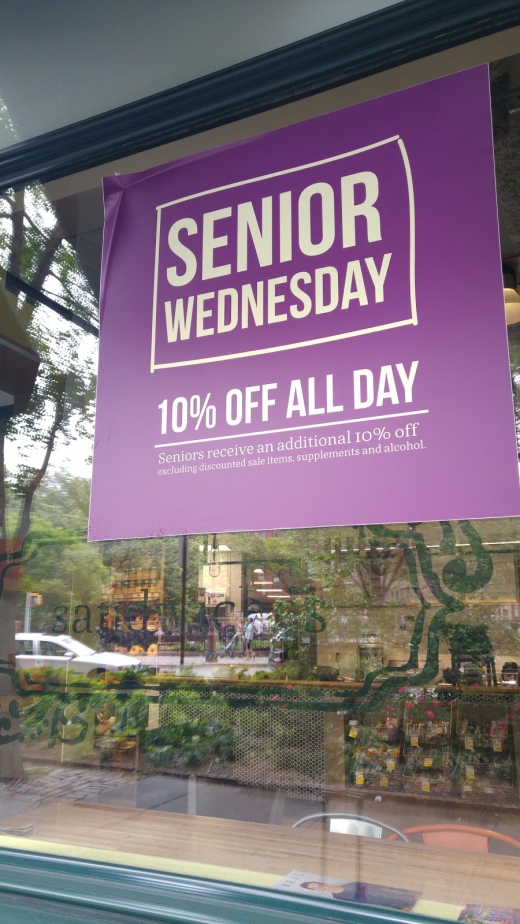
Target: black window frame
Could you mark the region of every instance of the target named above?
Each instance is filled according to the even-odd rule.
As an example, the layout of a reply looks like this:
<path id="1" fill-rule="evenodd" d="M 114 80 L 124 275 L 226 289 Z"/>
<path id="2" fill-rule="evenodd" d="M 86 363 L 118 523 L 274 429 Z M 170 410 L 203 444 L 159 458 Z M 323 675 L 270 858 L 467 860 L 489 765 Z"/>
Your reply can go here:
<path id="1" fill-rule="evenodd" d="M 23 186 L 38 180 L 45 182 L 220 126 L 328 90 L 453 47 L 520 25 L 520 3 L 516 0 L 425 0 L 403 0 L 391 6 L 203 77 L 9 147 L 0 152 L 0 191 Z"/>

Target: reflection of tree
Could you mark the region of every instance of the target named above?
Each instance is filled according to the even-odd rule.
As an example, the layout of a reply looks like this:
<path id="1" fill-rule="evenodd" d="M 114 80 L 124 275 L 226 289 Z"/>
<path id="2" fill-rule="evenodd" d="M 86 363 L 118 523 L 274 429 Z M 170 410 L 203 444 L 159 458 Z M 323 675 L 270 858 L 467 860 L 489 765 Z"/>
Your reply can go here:
<path id="1" fill-rule="evenodd" d="M 488 622 L 494 644 L 510 645 L 515 635 L 505 616 L 489 603 L 472 601 L 472 595 L 491 581 L 492 559 L 481 539 L 510 540 L 514 524 L 510 521 L 492 521 L 492 533 L 486 524 L 427 524 L 392 528 L 380 526 L 354 528 L 294 530 L 273 534 L 220 534 L 218 542 L 230 546 L 232 559 L 246 564 L 249 596 L 259 599 L 254 570 L 260 566 L 269 580 L 279 579 L 278 585 L 290 592 L 293 600 L 304 599 L 308 591 L 324 599 L 323 613 L 328 627 L 319 640 L 322 646 L 375 634 L 395 660 L 396 651 L 409 646 L 410 657 L 402 657 L 403 667 L 397 673 L 418 672 L 419 651 L 423 659 L 429 647 L 431 664 L 433 637 L 437 624 L 429 634 L 430 621 L 442 604 L 453 614 L 464 611 L 463 621 L 471 623 Z M 174 599 L 180 588 L 180 569 L 177 562 L 176 539 L 160 541 L 176 545 L 167 555 L 170 565 L 167 598 Z M 197 544 L 204 548 L 204 537 L 192 537 L 191 567 L 198 557 Z M 489 570 L 473 572 L 477 555 L 483 556 Z M 445 637 L 439 628 L 435 676 L 439 665 L 439 647 Z M 196 573 L 193 568 L 190 596 L 195 599 Z M 266 599 L 267 606 L 273 607 L 274 600 Z M 501 554 L 511 556 L 512 552 L 504 550 Z"/>
<path id="2" fill-rule="evenodd" d="M 85 333 L 37 307 L 33 299 L 5 295 L 7 301 L 10 297 L 17 321 L 26 331 L 34 350 L 41 359 L 35 386 L 23 412 L 0 417 L 0 537 L 6 554 L 20 557 L 8 563 L 0 600 L 0 657 L 5 662 L 15 662 L 15 623 L 18 599 L 26 563 L 34 553 L 30 532 L 35 497 L 47 472 L 57 444 L 90 433 L 94 394 L 94 379 L 92 359 L 84 348 Z M 53 293 L 57 290 L 64 305 L 89 316 L 95 304 L 77 264 L 74 252 L 64 239 L 60 226 L 41 188 L 3 193 L 0 199 L 0 266 L 42 291 L 50 276 L 54 276 Z M 0 747 L 0 778 L 22 775 L 21 759 L 16 740 L 12 746 Z M 0 723 L 13 720 L 3 711 L 12 692 L 9 673 L 0 676 Z M 6 443 L 10 440 L 16 443 L 18 462 L 15 472 L 7 472 L 5 462 Z"/>
<path id="3" fill-rule="evenodd" d="M 100 602 L 100 589 L 108 582 L 108 570 L 103 563 L 102 548 L 99 543 L 86 543 L 90 489 L 89 479 L 76 477 L 63 472 L 56 472 L 43 481 L 34 499 L 31 531 L 47 534 L 63 529 L 70 530 L 77 540 L 73 545 L 54 544 L 45 546 L 45 555 L 39 554 L 31 558 L 27 565 L 22 590 L 33 590 L 43 595 L 43 604 L 32 613 L 32 631 L 50 631 L 53 621 L 53 610 L 58 605 L 67 604 L 71 623 L 74 618 L 74 610 L 77 605 L 87 605 L 95 615 Z M 93 636 L 83 640 L 92 645 Z M 92 631 L 96 628 L 96 620 L 92 619 Z"/>
<path id="4" fill-rule="evenodd" d="M 164 578 L 164 591 L 162 601 L 164 617 L 177 623 L 180 611 L 182 570 L 179 560 L 179 539 L 175 537 L 166 537 L 158 539 L 113 541 L 105 543 L 104 552 L 104 560 L 106 567 L 110 569 L 110 580 L 114 586 L 123 584 L 143 571 L 148 572 L 158 580 L 161 574 Z M 199 537 L 190 537 L 189 542 L 186 613 L 188 621 L 196 617 L 199 606 L 197 600 L 199 565 Z M 135 588 L 135 601 L 143 600 L 140 586 L 146 586 L 138 581 Z"/>
<path id="5" fill-rule="evenodd" d="M 305 679 L 309 677 L 316 660 L 316 635 L 326 630 L 326 620 L 323 615 L 324 601 L 310 592 L 290 601 L 276 601 L 273 608 L 275 620 L 275 627 L 276 637 L 286 650 L 288 660 L 299 660 L 299 679 Z M 302 644 L 302 637 L 307 637 L 307 643 Z"/>
<path id="6" fill-rule="evenodd" d="M 69 531 L 63 530 L 48 533 L 40 532 L 28 533 L 23 540 L 0 540 L 0 615 L 2 619 L 0 626 L 0 638 L 6 639 L 10 630 L 12 637 L 12 649 L 1 648 L 0 655 L 0 766 L 4 778 L 17 778 L 23 774 L 23 768 L 20 748 L 19 719 L 17 701 L 12 697 L 19 693 L 15 673 L 14 621 L 6 606 L 5 601 L 12 601 L 16 596 L 24 568 L 41 550 L 49 546 L 53 547 L 74 542 L 76 537 Z"/>
<path id="7" fill-rule="evenodd" d="M 165 578 L 164 595 L 166 615 L 178 624 L 180 618 L 182 589 L 182 570 L 180 562 L 179 539 L 171 537 L 164 540 L 165 546 Z M 200 608 L 198 599 L 199 571 L 201 536 L 188 537 L 188 553 L 186 589 L 186 623 L 196 623 Z"/>
<path id="8" fill-rule="evenodd" d="M 382 526 L 369 527 L 371 534 L 380 546 L 390 542 L 402 551 L 408 572 L 410 584 L 420 604 L 420 610 L 416 617 L 411 639 L 409 660 L 398 668 L 379 668 L 368 675 L 361 691 L 356 694 L 351 694 L 353 698 L 364 696 L 370 691 L 373 682 L 384 670 L 395 675 L 385 680 L 370 703 L 370 708 L 377 708 L 382 700 L 401 686 L 426 684 L 435 680 L 439 671 L 439 648 L 441 639 L 448 627 L 447 618 L 464 610 L 464 596 L 480 590 L 491 580 L 493 573 L 493 564 L 490 552 L 484 548 L 480 534 L 468 520 L 459 521 L 459 526 L 470 547 L 475 566 L 473 573 L 469 573 L 467 557 L 456 553 L 455 534 L 451 523 L 441 520 L 442 538 L 439 551 L 453 555 L 444 565 L 441 574 L 434 569 L 432 552 L 427 543 L 424 534 L 415 525 L 402 529 L 393 529 Z M 427 646 L 424 666 L 419 670 L 419 648 L 425 636 Z M 426 627 L 426 617 L 436 603 L 438 606 Z M 425 590 L 434 598 L 435 604 L 428 601 Z"/>
<path id="9" fill-rule="evenodd" d="M 515 416 L 515 421 L 517 441 L 519 456 L 520 458 L 520 342 L 512 339 L 509 342 L 509 350 L 511 374 L 512 383 L 513 401 Z"/>
<path id="10" fill-rule="evenodd" d="M 364 600 L 367 606 L 380 606 L 386 602 L 389 592 L 407 576 L 407 569 L 403 549 L 396 547 L 381 546 L 378 538 L 367 536 L 365 528 L 361 527 L 359 533 L 360 554 L 352 572 L 352 577 L 355 584 L 362 592 Z M 361 547 L 365 547 L 364 555 Z"/>

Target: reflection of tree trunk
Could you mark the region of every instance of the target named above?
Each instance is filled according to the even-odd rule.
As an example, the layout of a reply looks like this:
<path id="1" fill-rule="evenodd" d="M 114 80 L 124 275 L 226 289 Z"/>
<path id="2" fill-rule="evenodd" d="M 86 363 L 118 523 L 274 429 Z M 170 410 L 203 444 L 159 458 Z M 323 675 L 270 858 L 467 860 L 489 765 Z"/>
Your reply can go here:
<path id="1" fill-rule="evenodd" d="M 18 740 L 19 725 L 16 690 L 13 683 L 14 677 L 16 652 L 15 639 L 15 625 L 20 579 L 22 575 L 22 568 L 17 564 L 4 571 L 0 601 L 0 778 L 4 779 L 24 777 L 24 772 L 20 741 Z M 23 542 L 15 541 L 8 542 L 2 541 L 0 545 L 2 551 L 6 550 L 11 553 L 21 549 Z"/>
<path id="2" fill-rule="evenodd" d="M 18 737 L 19 725 L 13 681 L 16 660 L 15 622 L 17 613 L 17 604 L 23 570 L 19 564 L 15 565 L 4 560 L 0 596 L 0 779 L 24 776 L 21 747 Z M 60 380 L 53 423 L 49 432 L 42 465 L 25 487 L 16 540 L 0 540 L 0 548 L 7 557 L 17 552 L 21 553 L 30 527 L 32 506 L 35 493 L 46 473 L 58 430 L 63 419 L 63 408 L 66 380 L 64 375 Z M 3 453 L 0 460 L 3 466 Z"/>
<path id="3" fill-rule="evenodd" d="M 8 267 L 8 271 L 18 277 L 22 276 L 22 254 L 24 243 L 25 232 L 24 225 L 24 195 L 25 191 L 23 189 L 15 192 L 13 198 L 7 197 L 11 207 L 12 234 Z"/>
<path id="4" fill-rule="evenodd" d="M 19 725 L 17 699 L 14 684 L 16 650 L 15 625 L 23 564 L 13 565 L 12 555 L 18 553 L 20 559 L 30 528 L 34 496 L 46 473 L 56 438 L 64 421 L 66 380 L 65 375 L 60 375 L 52 384 L 53 421 L 46 439 L 43 443 L 44 455 L 40 469 L 27 469 L 28 481 L 24 484 L 19 482 L 17 492 L 22 501 L 19 520 L 14 540 L 6 539 L 6 477 L 4 461 L 5 429 L 0 436 L 0 779 L 24 776 L 20 741 L 18 739 Z M 38 229 L 25 210 L 24 190 L 18 190 L 11 196 L 2 197 L 11 205 L 12 232 L 8 268 L 15 276 L 22 276 L 23 256 L 27 243 L 25 222 L 32 226 L 33 231 Z M 62 233 L 58 221 L 39 246 L 37 262 L 30 281 L 33 287 L 40 290 L 45 282 L 62 241 Z M 19 318 L 27 329 L 31 322 L 36 302 L 27 297 L 19 308 Z"/>
<path id="5" fill-rule="evenodd" d="M 23 501 L 17 533 L 17 538 L 23 540 L 27 537 L 30 527 L 32 506 L 35 493 L 46 473 L 57 435 L 64 418 L 64 401 L 66 386 L 66 376 L 61 376 L 58 383 L 53 422 L 48 435 L 43 462 L 40 469 L 36 471 L 33 477 L 23 490 Z"/>
<path id="6" fill-rule="evenodd" d="M 363 590 L 366 600 L 370 602 L 371 607 L 382 606 L 385 602 L 388 594 L 400 577 L 407 574 L 402 550 L 381 550 L 371 547 L 366 553 L 365 557 L 358 563 L 353 574 L 356 584 Z"/>
<path id="7" fill-rule="evenodd" d="M 6 536 L 6 505 L 5 464 L 5 434 L 1 421 L 0 423 L 0 537 L 5 540 Z"/>
<path id="8" fill-rule="evenodd" d="M 17 716 L 17 701 L 13 684 L 16 661 L 15 624 L 20 578 L 23 571 L 19 565 L 13 566 L 9 557 L 14 553 L 22 551 L 23 540 L 7 540 L 6 523 L 5 448 L 5 432 L 0 433 L 0 670 L 0 779 L 21 778 L 24 774 L 21 745 L 18 739 L 19 723 Z"/>
<path id="9" fill-rule="evenodd" d="M 31 285 L 37 290 L 41 290 L 44 284 L 62 240 L 62 235 L 58 221 L 44 243 L 39 254 L 38 263 L 30 281 Z M 35 304 L 34 300 L 27 296 L 20 309 L 20 318 L 25 327 L 28 327 L 33 315 Z"/>

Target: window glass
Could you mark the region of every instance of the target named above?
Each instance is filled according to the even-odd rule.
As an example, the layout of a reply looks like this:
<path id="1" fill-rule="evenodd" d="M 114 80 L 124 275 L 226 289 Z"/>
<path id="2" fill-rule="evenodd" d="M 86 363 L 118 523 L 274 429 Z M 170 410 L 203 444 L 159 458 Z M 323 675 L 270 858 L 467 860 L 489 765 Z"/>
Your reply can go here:
<path id="1" fill-rule="evenodd" d="M 86 645 L 77 639 L 67 636 L 64 640 L 66 647 L 65 651 L 69 651 L 79 656 L 88 657 L 94 654 L 94 650 L 90 648 Z"/>
<path id="2" fill-rule="evenodd" d="M 64 656 L 67 650 L 62 646 L 58 644 L 44 639 L 39 639 L 39 647 L 40 655 L 45 656 Z"/>
<path id="3" fill-rule="evenodd" d="M 350 526 L 86 543 L 93 425 L 102 213 L 100 188 L 57 196 L 55 187 L 35 185 L 0 196 L 0 828 L 11 846 L 53 852 L 58 844 L 101 860 L 151 868 L 321 897 L 326 902 L 356 902 L 471 924 L 520 919 L 520 519 Z M 492 63 L 491 76 L 500 230 L 508 304 L 516 304 L 520 248 L 520 55 Z M 513 399 L 520 438 L 520 314 L 509 308 L 508 323 Z M 48 297 L 62 313 L 22 293 L 20 279 Z M 39 640 L 38 654 L 29 668 L 22 657 L 34 653 L 29 633 Z"/>

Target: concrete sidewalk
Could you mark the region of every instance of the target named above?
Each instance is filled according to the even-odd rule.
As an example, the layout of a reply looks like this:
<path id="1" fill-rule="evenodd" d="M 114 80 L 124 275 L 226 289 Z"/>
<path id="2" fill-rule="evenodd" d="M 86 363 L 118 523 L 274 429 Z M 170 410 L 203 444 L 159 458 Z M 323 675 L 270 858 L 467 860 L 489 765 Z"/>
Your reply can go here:
<path id="1" fill-rule="evenodd" d="M 184 661 L 184 671 L 181 667 L 178 653 L 171 655 L 164 655 L 153 657 L 141 656 L 140 660 L 144 666 L 154 667 L 158 674 L 180 673 L 182 669 L 184 673 L 205 678 L 217 676 L 221 677 L 227 675 L 231 676 L 242 670 L 246 670 L 248 675 L 252 675 L 259 670 L 269 670 L 267 653 L 261 657 L 257 655 L 254 659 L 249 660 L 241 656 L 231 658 L 227 656 L 221 657 L 215 662 L 206 662 L 203 653 L 191 654 L 186 654 Z"/>

